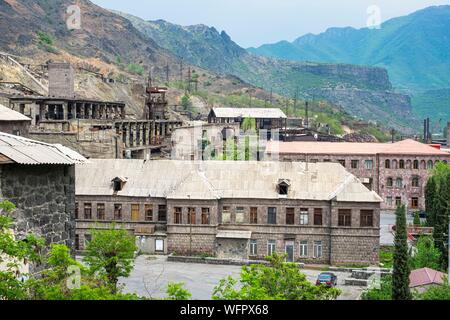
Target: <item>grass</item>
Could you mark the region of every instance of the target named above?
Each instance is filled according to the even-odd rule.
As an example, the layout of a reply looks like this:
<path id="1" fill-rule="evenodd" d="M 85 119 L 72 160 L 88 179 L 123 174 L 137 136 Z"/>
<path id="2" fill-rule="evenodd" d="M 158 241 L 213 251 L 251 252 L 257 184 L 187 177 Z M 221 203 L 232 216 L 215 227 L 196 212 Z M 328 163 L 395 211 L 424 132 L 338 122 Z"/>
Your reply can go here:
<path id="1" fill-rule="evenodd" d="M 385 268 L 391 268 L 393 267 L 393 263 L 394 247 L 390 246 L 382 246 L 380 249 L 379 255 L 380 259 L 380 263 L 382 263 Z"/>

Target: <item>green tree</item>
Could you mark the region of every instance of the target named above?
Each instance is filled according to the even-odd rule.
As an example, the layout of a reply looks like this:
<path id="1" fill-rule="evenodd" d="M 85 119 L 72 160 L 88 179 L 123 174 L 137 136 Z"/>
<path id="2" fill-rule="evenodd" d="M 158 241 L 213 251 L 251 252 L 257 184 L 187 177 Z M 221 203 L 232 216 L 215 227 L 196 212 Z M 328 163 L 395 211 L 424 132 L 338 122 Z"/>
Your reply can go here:
<path id="1" fill-rule="evenodd" d="M 88 265 L 91 273 L 99 276 L 106 281 L 113 294 L 117 293 L 118 289 L 117 285 L 119 277 L 128 277 L 133 267 L 134 259 L 134 254 L 137 249 L 135 242 L 135 238 L 123 229 L 116 229 L 114 224 L 110 230 L 91 230 L 92 240 L 87 244 L 85 261 Z"/>
<path id="2" fill-rule="evenodd" d="M 379 287 L 373 287 L 369 288 L 363 292 L 362 297 L 361 295 L 362 300 L 392 300 L 392 294 L 393 290 L 392 285 L 392 277 L 393 276 L 389 275 L 388 276 L 384 276 L 381 280 L 380 285 Z"/>
<path id="3" fill-rule="evenodd" d="M 184 288 L 184 284 L 182 283 L 169 283 L 167 287 L 166 293 L 168 297 L 167 299 L 170 300 L 186 301 L 191 299 L 192 295 L 188 290 Z"/>
<path id="4" fill-rule="evenodd" d="M 184 95 L 183 97 L 182 95 L 181 101 L 181 105 L 184 109 L 185 110 L 189 109 L 190 108 L 192 104 L 191 105 L 191 100 L 189 96 L 188 95 Z"/>
<path id="5" fill-rule="evenodd" d="M 408 257 L 409 259 L 407 238 L 406 215 L 406 207 L 403 205 L 398 207 L 396 213 L 396 230 L 394 244 L 395 244 L 394 261 L 392 283 L 392 296 L 394 300 L 411 300 L 412 298 L 409 287 L 410 280 L 409 282 L 410 271 Z"/>
<path id="6" fill-rule="evenodd" d="M 243 266 L 239 281 L 231 277 L 221 280 L 214 290 L 213 295 L 213 300 L 329 300 L 336 299 L 341 293 L 339 289 L 333 288 L 327 288 L 323 286 L 317 286 L 308 281 L 305 275 L 301 272 L 296 264 L 285 262 L 285 256 L 275 254 L 267 259 L 269 265 L 260 265 Z"/>
<path id="7" fill-rule="evenodd" d="M 429 268 L 437 270 L 441 270 L 441 252 L 435 246 L 433 238 L 429 236 L 424 236 L 419 238 L 416 246 L 416 250 L 415 254 L 411 257 L 410 262 L 411 269 L 414 270 L 424 268 Z"/>
<path id="8" fill-rule="evenodd" d="M 442 285 L 437 286 L 433 286 L 423 293 L 419 294 L 417 294 L 417 299 L 424 300 L 430 300 L 437 301 L 450 300 L 450 284 L 449 284 L 447 279 L 444 279 L 444 284 Z"/>
<path id="9" fill-rule="evenodd" d="M 248 131 L 250 130 L 256 132 L 256 119 L 254 118 L 244 118 L 241 126 L 243 131 Z"/>
<path id="10" fill-rule="evenodd" d="M 414 214 L 414 218 L 413 223 L 415 226 L 421 226 L 422 222 L 421 224 L 420 214 L 419 212 L 415 212 Z"/>
<path id="11" fill-rule="evenodd" d="M 427 215 L 427 225 L 430 227 L 434 227 L 435 221 L 434 204 L 435 198 L 437 194 L 437 187 L 435 179 L 432 175 L 429 179 L 425 188 L 425 203 Z"/>

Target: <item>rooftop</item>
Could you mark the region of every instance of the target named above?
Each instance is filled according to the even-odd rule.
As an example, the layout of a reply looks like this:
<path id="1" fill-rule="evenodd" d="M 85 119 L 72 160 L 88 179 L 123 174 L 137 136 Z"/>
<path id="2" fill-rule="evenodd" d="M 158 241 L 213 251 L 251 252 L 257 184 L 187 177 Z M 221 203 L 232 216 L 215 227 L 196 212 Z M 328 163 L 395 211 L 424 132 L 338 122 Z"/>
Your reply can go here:
<path id="1" fill-rule="evenodd" d="M 286 119 L 287 117 L 284 112 L 280 109 L 276 108 L 213 108 L 211 112 L 214 112 L 215 116 L 219 118 L 251 118 L 268 119 L 281 118 Z"/>
<path id="2" fill-rule="evenodd" d="M 432 269 L 426 268 L 422 268 L 424 269 L 420 269 L 412 271 L 410 275 L 410 288 L 413 288 L 423 286 L 436 284 L 438 285 L 442 285 L 445 277 L 447 275 L 443 273 Z"/>
<path id="3" fill-rule="evenodd" d="M 114 195 L 113 185 L 111 181 L 117 177 L 124 177 L 128 180 L 116 195 L 126 197 L 151 197 L 156 198 L 179 199 L 215 200 L 224 198 L 247 199 L 279 199 L 320 200 L 327 201 L 334 199 L 344 202 L 382 202 L 381 198 L 374 192 L 369 190 L 355 177 L 338 164 L 328 163 L 307 164 L 303 163 L 216 161 L 206 161 L 202 162 L 165 160 L 155 161 L 133 160 L 98 160 L 92 160 L 87 164 L 76 167 L 76 194 L 89 196 Z M 278 182 L 282 180 L 291 180 L 288 196 L 280 196 L 277 191 Z"/>
<path id="4" fill-rule="evenodd" d="M 266 149 L 266 153 L 271 154 L 319 154 L 330 155 L 334 154 L 351 155 L 374 155 L 378 154 L 401 155 L 444 155 L 449 156 L 449 153 L 440 150 L 426 144 L 421 143 L 411 139 L 407 139 L 396 143 L 362 143 L 340 142 L 311 142 L 307 141 L 303 142 L 268 142 Z"/>
<path id="5" fill-rule="evenodd" d="M 0 121 L 31 121 L 31 119 L 22 114 L 7 107 L 1 104 L 0 105 Z"/>
<path id="6" fill-rule="evenodd" d="M 60 165 L 70 165 L 86 163 L 87 159 L 73 150 L 58 144 L 53 145 L 21 137 L 0 132 L 0 163 L 15 163 L 27 165 L 57 164 Z"/>

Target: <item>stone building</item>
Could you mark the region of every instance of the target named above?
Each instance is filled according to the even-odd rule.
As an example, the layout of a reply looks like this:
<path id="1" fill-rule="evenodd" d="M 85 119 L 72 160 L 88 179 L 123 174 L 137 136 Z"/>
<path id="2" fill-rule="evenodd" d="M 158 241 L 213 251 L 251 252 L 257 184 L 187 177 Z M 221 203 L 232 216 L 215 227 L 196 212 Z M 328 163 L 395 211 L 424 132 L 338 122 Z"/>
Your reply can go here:
<path id="1" fill-rule="evenodd" d="M 380 230 L 379 212 L 381 199 L 374 191 L 370 191 L 340 165 L 331 163 L 306 164 L 302 163 L 220 161 L 187 161 L 91 160 L 89 164 L 76 166 L 77 227 L 76 248 L 82 250 L 92 228 L 105 228 L 115 221 L 137 236 L 137 243 L 143 252 L 149 253 L 206 254 L 227 259 L 261 259 L 274 252 L 287 253 L 289 261 L 330 264 L 377 264 Z"/>
<path id="2" fill-rule="evenodd" d="M 287 117 L 281 109 L 275 108 L 212 108 L 208 116 L 208 123 L 237 123 L 241 124 L 245 118 L 251 118 L 256 120 L 256 129 L 260 129 L 269 130 L 285 128 L 286 126 Z"/>
<path id="3" fill-rule="evenodd" d="M 44 238 L 48 244 L 53 243 L 62 243 L 72 247 L 75 236 L 75 221 L 74 217 L 75 201 L 75 164 L 85 163 L 86 159 L 75 152 L 60 145 L 51 145 L 0 132 L 0 199 L 12 201 L 17 207 L 13 214 L 15 225 L 14 231 L 16 238 L 22 238 L 27 234 L 32 233 Z"/>
<path id="4" fill-rule="evenodd" d="M 31 119 L 27 117 L 20 113 L 10 109 L 0 104 L 0 132 L 8 133 L 14 135 L 27 137 L 29 132 L 29 128 L 31 123 Z"/>
<path id="5" fill-rule="evenodd" d="M 406 204 L 409 210 L 425 210 L 425 198 L 424 191 L 431 170 L 438 161 L 450 162 L 450 154 L 431 146 L 412 140 L 405 140 L 395 143 L 338 143 L 316 142 L 269 142 L 266 149 L 266 155 L 268 159 L 278 159 L 284 161 L 330 162 L 339 163 L 349 171 L 360 179 L 363 184 L 370 189 L 375 191 L 384 199 L 381 210 L 392 211 L 400 204 Z"/>
<path id="6" fill-rule="evenodd" d="M 70 98 L 75 96 L 74 88 L 75 74 L 74 70 L 70 63 L 66 62 L 49 62 L 47 66 L 48 68 L 49 85 L 48 92 L 50 97 L 54 97 L 61 98 L 63 97 Z"/>

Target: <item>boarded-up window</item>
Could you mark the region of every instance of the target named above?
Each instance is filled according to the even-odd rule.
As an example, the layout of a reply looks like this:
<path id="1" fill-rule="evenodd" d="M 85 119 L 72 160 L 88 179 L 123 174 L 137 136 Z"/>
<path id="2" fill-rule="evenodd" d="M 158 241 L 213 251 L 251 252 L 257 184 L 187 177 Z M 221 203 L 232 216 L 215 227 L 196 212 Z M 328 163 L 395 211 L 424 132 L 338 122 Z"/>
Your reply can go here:
<path id="1" fill-rule="evenodd" d="M 314 211 L 314 225 L 317 226 L 322 226 L 323 224 L 323 212 L 321 208 L 315 208 Z"/>
<path id="2" fill-rule="evenodd" d="M 167 221 L 167 210 L 166 205 L 159 205 L 158 208 L 158 220 L 159 222 L 163 222 Z"/>
<path id="3" fill-rule="evenodd" d="M 270 208 L 268 208 L 268 224 L 275 224 L 277 223 L 277 219 L 276 218 L 277 212 L 276 208 L 272 207 Z"/>
<path id="4" fill-rule="evenodd" d="M 237 207 L 236 210 L 236 223 L 244 223 L 244 215 L 245 217 L 244 211 L 245 211 L 243 207 Z"/>
<path id="5" fill-rule="evenodd" d="M 208 208 L 202 208 L 202 224 L 205 225 L 209 225 L 210 223 L 210 209 Z"/>
<path id="6" fill-rule="evenodd" d="M 258 222 L 258 208 L 254 207 L 250 208 L 250 223 L 253 224 L 257 224 Z"/>
<path id="7" fill-rule="evenodd" d="M 182 208 L 178 207 L 175 207 L 174 210 L 174 224 L 182 224 Z"/>
<path id="8" fill-rule="evenodd" d="M 295 209 L 293 208 L 286 208 L 286 224 L 289 225 L 294 225 L 295 223 Z"/>
<path id="9" fill-rule="evenodd" d="M 373 214 L 374 214 L 373 210 L 361 210 L 360 217 L 360 226 L 363 227 L 373 227 Z"/>
<path id="10" fill-rule="evenodd" d="M 92 204 L 90 203 L 85 203 L 84 206 L 84 219 L 89 220 L 93 219 L 92 218 Z"/>
<path id="11" fill-rule="evenodd" d="M 338 212 L 338 225 L 341 226 L 346 227 L 350 227 L 351 225 L 351 210 L 347 209 L 340 209 Z"/>
<path id="12" fill-rule="evenodd" d="M 140 220 L 140 212 L 139 214 L 140 208 L 139 204 L 132 204 L 131 207 L 131 215 L 132 221 L 136 221 L 135 222 Z"/>
<path id="13" fill-rule="evenodd" d="M 196 223 L 196 208 L 188 208 L 188 220 L 189 224 L 195 225 Z"/>
<path id="14" fill-rule="evenodd" d="M 224 206 L 222 212 L 222 223 L 226 224 L 231 223 L 231 215 L 230 208 Z"/>
<path id="15" fill-rule="evenodd" d="M 149 222 L 153 221 L 153 205 L 146 204 L 145 207 L 145 220 Z"/>
<path id="16" fill-rule="evenodd" d="M 114 207 L 114 220 L 118 221 L 122 220 L 122 205 L 120 204 L 115 204 Z"/>
<path id="17" fill-rule="evenodd" d="M 97 206 L 97 219 L 100 220 L 105 220 L 105 204 L 103 203 L 98 203 Z"/>

